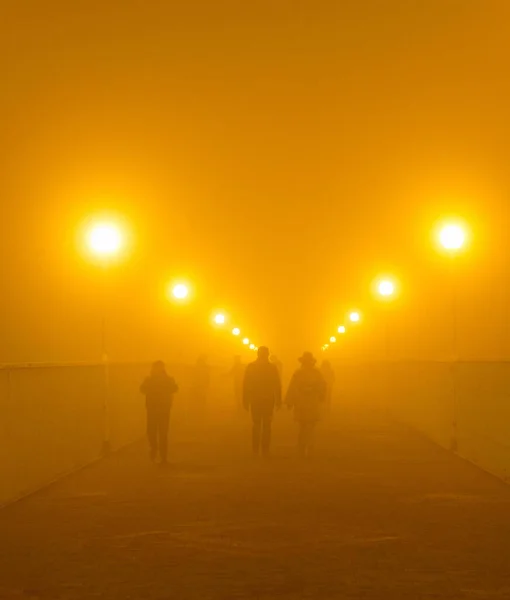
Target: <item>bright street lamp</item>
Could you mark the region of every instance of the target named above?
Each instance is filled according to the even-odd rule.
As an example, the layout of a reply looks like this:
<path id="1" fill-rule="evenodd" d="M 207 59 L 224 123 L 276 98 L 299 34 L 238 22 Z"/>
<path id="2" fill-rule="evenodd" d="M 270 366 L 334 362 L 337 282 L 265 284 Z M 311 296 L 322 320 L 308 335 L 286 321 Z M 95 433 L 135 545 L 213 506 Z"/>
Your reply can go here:
<path id="1" fill-rule="evenodd" d="M 226 316 L 222 313 L 217 313 L 214 317 L 213 319 L 215 324 L 218 325 L 224 325 L 226 322 Z"/>
<path id="2" fill-rule="evenodd" d="M 234 329 L 233 327 L 232 334 L 235 336 L 239 336 L 241 332 L 240 328 L 236 327 Z"/>
<path id="3" fill-rule="evenodd" d="M 120 227 L 116 224 L 112 222 L 99 222 L 91 225 L 86 235 L 86 241 L 89 251 L 96 256 L 102 258 L 106 258 L 118 255 L 124 244 L 124 236 Z"/>
<path id="4" fill-rule="evenodd" d="M 449 223 L 442 227 L 439 232 L 439 242 L 444 249 L 448 251 L 453 252 L 460 250 L 465 244 L 467 240 L 467 233 L 465 227 L 464 227 L 458 223 Z"/>
<path id="5" fill-rule="evenodd" d="M 250 343 L 250 342 L 249 338 L 244 338 L 242 342 L 245 345 L 249 345 Z"/>
<path id="6" fill-rule="evenodd" d="M 343 334 L 342 335 L 346 333 L 346 327 L 344 325 L 340 325 L 337 330 L 339 334 Z"/>
<path id="7" fill-rule="evenodd" d="M 377 291 L 380 296 L 384 298 L 388 298 L 394 296 L 396 290 L 394 282 L 388 279 L 383 279 L 378 283 L 377 287 Z"/>
<path id="8" fill-rule="evenodd" d="M 255 348 L 255 344 L 251 343 L 249 346 L 250 350 L 254 350 Z"/>
<path id="9" fill-rule="evenodd" d="M 337 340 L 335 336 L 331 336 L 329 341 L 331 342 L 329 343 L 336 343 Z"/>
<path id="10" fill-rule="evenodd" d="M 361 318 L 360 313 L 356 311 L 352 311 L 349 315 L 349 319 L 352 323 L 356 323 L 360 322 Z"/>
<path id="11" fill-rule="evenodd" d="M 180 300 L 184 300 L 188 298 L 189 294 L 189 288 L 186 284 L 182 283 L 178 283 L 174 285 L 173 286 L 171 292 L 172 295 L 175 299 Z"/>

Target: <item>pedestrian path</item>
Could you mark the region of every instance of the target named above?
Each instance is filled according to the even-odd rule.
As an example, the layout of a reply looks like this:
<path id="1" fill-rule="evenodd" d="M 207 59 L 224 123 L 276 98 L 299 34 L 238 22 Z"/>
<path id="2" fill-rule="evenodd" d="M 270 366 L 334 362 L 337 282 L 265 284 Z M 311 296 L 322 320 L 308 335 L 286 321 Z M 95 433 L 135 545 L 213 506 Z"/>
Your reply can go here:
<path id="1" fill-rule="evenodd" d="M 510 598 L 510 488 L 404 428 L 364 414 L 344 415 L 323 425 L 315 459 L 302 463 L 294 456 L 294 430 L 288 414 L 280 414 L 275 432 L 274 456 L 266 462 L 250 458 L 247 418 L 224 418 L 211 429 L 174 433 L 171 466 L 165 471 L 149 463 L 145 444 L 136 444 L 102 462 L 0 512 L 0 599 L 180 599 L 294 599 L 302 598 L 453 599 Z"/>

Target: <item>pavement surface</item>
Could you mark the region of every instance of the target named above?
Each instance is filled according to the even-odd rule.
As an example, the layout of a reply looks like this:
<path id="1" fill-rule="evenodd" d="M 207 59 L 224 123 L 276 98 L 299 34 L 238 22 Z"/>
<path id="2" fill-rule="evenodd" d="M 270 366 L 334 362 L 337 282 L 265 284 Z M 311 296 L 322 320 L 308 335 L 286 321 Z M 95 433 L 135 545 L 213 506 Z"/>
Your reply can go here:
<path id="1" fill-rule="evenodd" d="M 303 462 L 295 456 L 295 426 L 287 412 L 276 415 L 273 454 L 270 460 L 255 460 L 249 453 L 249 421 L 247 416 L 222 414 L 215 422 L 173 431 L 170 468 L 164 469 L 150 463 L 145 442 L 134 445 L 0 512 L 0 599 L 64 599 L 255 599 L 259 600 L 312 598 L 337 599 L 510 599 L 510 488 L 405 428 L 369 414 L 347 413 L 328 418 L 321 424 L 315 457 Z"/>

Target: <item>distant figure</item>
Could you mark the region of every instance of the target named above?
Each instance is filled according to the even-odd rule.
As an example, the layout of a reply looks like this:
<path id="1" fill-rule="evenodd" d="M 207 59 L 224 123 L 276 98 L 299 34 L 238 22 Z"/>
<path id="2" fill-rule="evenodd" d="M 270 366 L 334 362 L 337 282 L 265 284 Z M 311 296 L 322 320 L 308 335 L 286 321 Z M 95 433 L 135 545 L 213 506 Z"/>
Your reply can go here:
<path id="1" fill-rule="evenodd" d="M 276 366 L 277 367 L 281 383 L 283 380 L 283 365 L 276 355 L 271 355 L 270 360 L 270 362 Z"/>
<path id="2" fill-rule="evenodd" d="M 316 360 L 310 352 L 305 352 L 299 360 L 302 366 L 293 374 L 285 400 L 288 407 L 294 409 L 294 416 L 299 425 L 298 448 L 300 456 L 305 457 L 310 456 L 313 450 L 314 442 L 314 432 L 316 424 L 320 417 L 320 406 L 326 397 L 326 383 L 322 374 L 315 366 Z"/>
<path id="3" fill-rule="evenodd" d="M 274 408 L 281 406 L 281 383 L 277 368 L 269 362 L 269 348 L 261 346 L 258 350 L 258 359 L 247 366 L 243 386 L 243 403 L 246 410 L 251 410 L 253 422 L 252 443 L 254 455 L 258 456 L 261 450 L 265 457 L 269 454 L 271 439 L 271 427 Z"/>
<path id="4" fill-rule="evenodd" d="M 335 380 L 335 373 L 332 367 L 330 362 L 328 360 L 324 360 L 321 365 L 321 372 L 324 378 L 326 385 L 326 396 L 325 400 L 328 413 L 331 409 L 333 388 Z"/>
<path id="5" fill-rule="evenodd" d="M 196 408 L 205 409 L 210 386 L 210 368 L 207 363 L 207 358 L 205 355 L 201 355 L 197 360 L 194 369 L 192 379 L 192 397 Z"/>
<path id="6" fill-rule="evenodd" d="M 242 408 L 243 403 L 242 399 L 243 393 L 243 380 L 245 368 L 241 361 L 241 356 L 237 355 L 234 358 L 234 362 L 232 367 L 228 373 L 233 379 L 233 388 L 234 392 L 235 404 L 238 409 Z"/>
<path id="7" fill-rule="evenodd" d="M 151 373 L 143 382 L 140 389 L 141 393 L 145 395 L 146 399 L 147 421 L 147 434 L 150 445 L 150 456 L 152 461 L 156 460 L 158 452 L 163 465 L 167 463 L 168 441 L 168 434 L 170 413 L 173 402 L 173 395 L 178 391 L 178 387 L 174 379 L 167 374 L 163 361 L 157 361 L 152 366 Z"/>

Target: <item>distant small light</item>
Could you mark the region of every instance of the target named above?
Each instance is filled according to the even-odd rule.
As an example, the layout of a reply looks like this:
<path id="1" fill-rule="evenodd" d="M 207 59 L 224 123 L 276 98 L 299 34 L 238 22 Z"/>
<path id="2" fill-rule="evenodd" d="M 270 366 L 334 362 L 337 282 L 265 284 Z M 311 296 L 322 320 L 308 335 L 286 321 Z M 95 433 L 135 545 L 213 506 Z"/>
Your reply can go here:
<path id="1" fill-rule="evenodd" d="M 361 318 L 359 312 L 355 311 L 354 311 L 350 313 L 349 317 L 350 321 L 354 323 L 358 323 L 359 322 Z"/>
<path id="2" fill-rule="evenodd" d="M 240 329 L 241 328 L 236 327 L 232 330 L 232 334 L 235 336 L 239 336 L 241 332 Z"/>
<path id="3" fill-rule="evenodd" d="M 255 345 L 253 343 L 249 345 L 250 350 L 254 350 L 255 349 Z"/>
<path id="4" fill-rule="evenodd" d="M 336 343 L 337 340 L 335 336 L 331 336 L 329 341 L 331 342 L 329 343 Z"/>
<path id="5" fill-rule="evenodd" d="M 341 334 L 345 334 L 346 332 L 346 327 L 343 325 L 342 325 L 338 327 L 338 333 Z"/>
<path id="6" fill-rule="evenodd" d="M 223 313 L 219 313 L 214 316 L 214 321 L 217 325 L 221 325 L 225 324 L 226 320 L 226 318 L 224 314 Z"/>
<path id="7" fill-rule="evenodd" d="M 250 342 L 249 338 L 244 338 L 242 342 L 245 345 L 249 345 L 250 343 Z"/>

